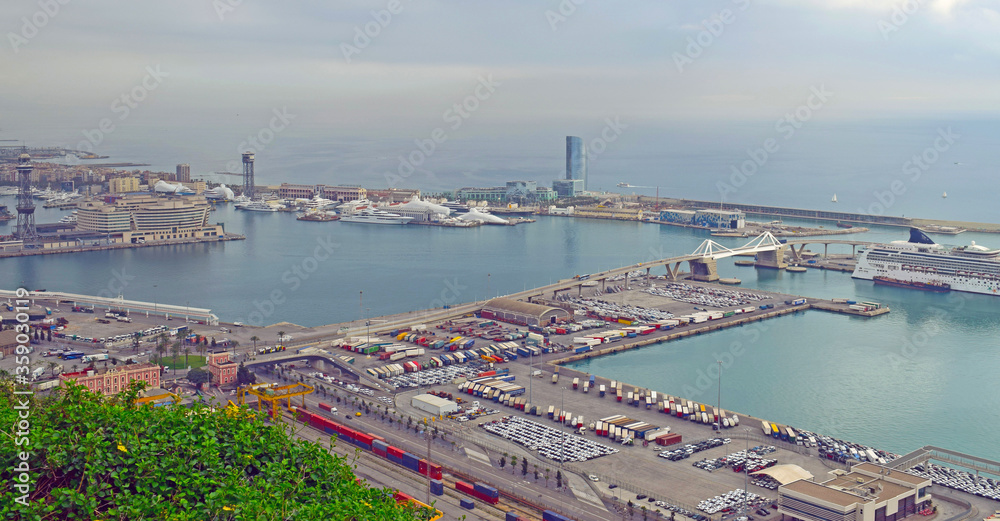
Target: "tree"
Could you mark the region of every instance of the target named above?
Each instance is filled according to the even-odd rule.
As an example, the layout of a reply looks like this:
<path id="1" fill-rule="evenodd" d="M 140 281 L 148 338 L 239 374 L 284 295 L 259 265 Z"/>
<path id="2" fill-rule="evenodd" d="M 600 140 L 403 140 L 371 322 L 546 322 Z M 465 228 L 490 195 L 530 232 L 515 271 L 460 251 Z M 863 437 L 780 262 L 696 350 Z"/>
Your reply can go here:
<path id="1" fill-rule="evenodd" d="M 174 374 L 176 374 L 176 368 L 178 360 L 180 349 L 180 342 L 176 342 L 171 345 L 171 352 L 173 356 L 173 360 Z"/>
<path id="2" fill-rule="evenodd" d="M 556 476 L 557 484 L 557 488 L 562 488 L 562 476 L 561 471 L 557 470 Z"/>
<path id="3" fill-rule="evenodd" d="M 249 340 L 253 343 L 253 349 L 254 353 L 257 353 L 257 343 L 260 339 L 258 336 L 254 335 L 255 336 L 251 336 Z"/>
<path id="4" fill-rule="evenodd" d="M 547 484 L 549 478 L 550 480 L 550 470 L 549 468 L 545 468 L 544 470 L 545 486 L 547 489 Z"/>
<path id="5" fill-rule="evenodd" d="M 216 348 L 217 346 L 217 342 L 215 338 L 216 337 L 212 337 L 211 342 L 211 346 L 212 348 Z"/>
<path id="6" fill-rule="evenodd" d="M 278 331 L 277 335 L 278 337 L 278 343 L 280 344 L 282 343 L 285 336 L 285 331 Z"/>
<path id="7" fill-rule="evenodd" d="M 241 344 L 238 341 L 234 340 L 231 341 L 232 352 L 235 358 L 236 351 L 237 347 Z"/>
<path id="8" fill-rule="evenodd" d="M 159 343 L 156 347 L 155 349 L 157 353 L 157 358 L 158 362 L 161 362 L 163 357 L 164 352 L 166 351 L 166 347 L 161 343 Z"/>
<path id="9" fill-rule="evenodd" d="M 59 367 L 59 364 L 51 361 L 46 363 L 51 373 L 52 377 L 55 377 L 55 369 Z"/>
<path id="10" fill-rule="evenodd" d="M 526 476 L 528 472 L 528 463 L 526 458 L 523 458 L 522 461 L 522 470 L 521 468 L 522 473 L 522 477 Z"/>
<path id="11" fill-rule="evenodd" d="M 537 464 L 533 464 L 533 467 L 534 477 L 537 482 L 539 475 L 538 465 Z"/>
<path id="12" fill-rule="evenodd" d="M 187 379 L 193 384 L 199 387 L 203 384 L 210 381 L 211 374 L 207 371 L 200 368 L 194 368 L 189 371 L 187 375 Z"/>
<path id="13" fill-rule="evenodd" d="M 52 332 L 50 328 L 48 331 L 47 329 L 47 340 L 48 342 L 52 342 Z"/>
<path id="14" fill-rule="evenodd" d="M 506 463 L 506 456 L 502 456 L 499 461 L 499 465 L 502 470 L 505 467 Z"/>
<path id="15" fill-rule="evenodd" d="M 641 508 L 643 519 L 645 521 L 647 520 L 648 515 L 648 511 L 646 506 L 644 504 Z"/>
<path id="16" fill-rule="evenodd" d="M 512 473 L 516 471 L 516 468 L 518 459 L 517 455 L 512 455 L 511 460 Z"/>
<path id="17" fill-rule="evenodd" d="M 185 345 L 183 348 L 183 351 L 185 355 L 185 366 L 190 366 L 189 363 L 189 355 L 191 350 L 190 346 Z"/>
<path id="18" fill-rule="evenodd" d="M 238 368 L 237 373 L 237 385 L 243 385 L 252 384 L 256 383 L 256 375 L 241 363 Z"/>

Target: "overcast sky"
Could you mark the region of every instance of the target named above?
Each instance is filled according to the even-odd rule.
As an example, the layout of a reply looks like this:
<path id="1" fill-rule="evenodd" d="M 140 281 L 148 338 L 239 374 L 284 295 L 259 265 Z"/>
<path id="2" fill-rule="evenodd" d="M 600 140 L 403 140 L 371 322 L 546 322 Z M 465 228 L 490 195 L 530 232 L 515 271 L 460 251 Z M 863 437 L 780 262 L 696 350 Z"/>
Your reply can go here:
<path id="1" fill-rule="evenodd" d="M 54 16 L 45 15 L 37 2 L 4 2 L 0 19 L 6 37 L 0 55 L 0 138 L 46 139 L 69 145 L 106 117 L 116 125 L 116 139 L 123 139 L 120 129 L 200 127 L 244 132 L 266 126 L 276 108 L 295 114 L 294 132 L 344 138 L 413 140 L 441 126 L 455 138 L 490 138 L 530 131 L 565 136 L 574 125 L 588 124 L 597 133 L 609 115 L 654 125 L 693 119 L 720 120 L 766 119 L 805 103 L 813 86 L 836 93 L 824 110 L 824 118 L 845 119 L 996 115 L 1000 105 L 1000 2 L 982 0 L 705 0 L 604 2 L 593 0 L 472 2 L 398 0 L 398 12 L 380 26 L 372 13 L 397 5 L 386 0 L 363 2 L 220 0 L 182 0 L 137 2 L 66 0 Z M 493 79 L 492 93 L 481 87 L 475 109 L 457 130 L 446 119 L 446 110 L 476 94 L 481 80 Z M 120 96 L 131 91 L 145 97 L 125 114 Z M 192 132 L 185 148 L 204 138 Z M 32 18 L 45 26 L 24 26 Z M 146 78 L 159 67 L 161 78 Z"/>

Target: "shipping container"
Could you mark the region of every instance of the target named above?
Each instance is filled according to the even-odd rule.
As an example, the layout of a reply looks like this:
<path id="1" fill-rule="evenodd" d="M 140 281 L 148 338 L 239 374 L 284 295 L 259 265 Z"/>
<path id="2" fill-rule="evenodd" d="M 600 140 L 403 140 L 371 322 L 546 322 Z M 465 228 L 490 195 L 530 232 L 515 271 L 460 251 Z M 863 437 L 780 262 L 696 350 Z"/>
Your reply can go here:
<path id="1" fill-rule="evenodd" d="M 604 397 L 606 393 L 606 388 L 604 384 L 601 384 L 599 388 L 599 393 L 600 397 Z"/>

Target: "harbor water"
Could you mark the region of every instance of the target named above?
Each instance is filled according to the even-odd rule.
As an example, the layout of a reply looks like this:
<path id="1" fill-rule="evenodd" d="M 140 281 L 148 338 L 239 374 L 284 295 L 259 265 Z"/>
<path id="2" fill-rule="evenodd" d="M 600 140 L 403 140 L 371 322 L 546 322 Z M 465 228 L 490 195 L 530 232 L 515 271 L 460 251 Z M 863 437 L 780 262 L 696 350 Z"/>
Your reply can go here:
<path id="1" fill-rule="evenodd" d="M 692 252 L 709 234 L 704 231 L 641 223 L 542 217 L 537 222 L 512 227 L 485 226 L 472 229 L 299 222 L 293 214 L 242 212 L 222 204 L 209 220 L 224 223 L 227 231 L 247 235 L 246 241 L 0 259 L 0 286 L 8 290 L 18 285 L 86 294 L 121 295 L 128 299 L 210 308 L 225 321 L 268 324 L 284 321 L 311 326 L 461 303 L 517 291 L 600 270 Z M 716 403 L 718 379 L 716 360 L 723 360 L 722 407 L 900 453 L 929 443 L 999 460 L 1000 452 L 990 434 L 1000 430 L 1000 417 L 983 405 L 1000 393 L 1000 357 L 996 357 L 1000 298 L 956 293 L 939 295 L 852 280 L 849 273 L 812 270 L 797 274 L 735 266 L 730 258 L 719 262 L 722 275 L 741 278 L 742 286 L 822 298 L 848 298 L 880 302 L 892 308 L 892 313 L 871 320 L 812 311 L 578 363 L 575 368 L 711 404 Z M 958 236 L 931 236 L 943 243 L 1000 245 L 1000 235 L 966 233 Z M 867 233 L 836 238 L 879 241 L 905 239 L 906 229 L 878 227 Z M 38 207 L 38 222 L 54 222 L 67 213 Z M 712 238 L 725 246 L 740 246 L 746 239 Z M 850 253 L 850 247 L 831 246 L 830 253 Z M 4 196 L 0 203 L 13 207 L 16 199 Z M 615 293 L 606 300 L 628 298 Z"/>

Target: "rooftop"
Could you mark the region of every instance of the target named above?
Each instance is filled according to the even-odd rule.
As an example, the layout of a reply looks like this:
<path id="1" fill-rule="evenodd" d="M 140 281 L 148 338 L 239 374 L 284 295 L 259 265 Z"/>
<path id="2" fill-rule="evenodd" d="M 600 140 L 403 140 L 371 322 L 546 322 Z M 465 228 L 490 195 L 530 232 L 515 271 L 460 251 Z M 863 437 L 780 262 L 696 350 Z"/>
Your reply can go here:
<path id="1" fill-rule="evenodd" d="M 825 486 L 821 484 L 805 480 L 800 480 L 781 487 L 785 490 L 795 492 L 819 499 L 823 501 L 847 508 L 859 503 L 866 502 L 866 499 L 860 496 Z"/>

